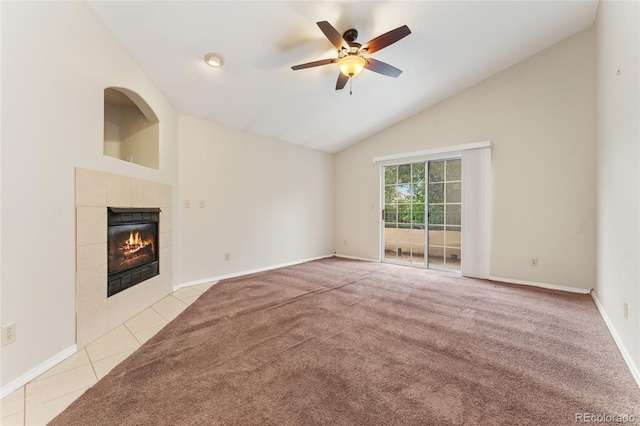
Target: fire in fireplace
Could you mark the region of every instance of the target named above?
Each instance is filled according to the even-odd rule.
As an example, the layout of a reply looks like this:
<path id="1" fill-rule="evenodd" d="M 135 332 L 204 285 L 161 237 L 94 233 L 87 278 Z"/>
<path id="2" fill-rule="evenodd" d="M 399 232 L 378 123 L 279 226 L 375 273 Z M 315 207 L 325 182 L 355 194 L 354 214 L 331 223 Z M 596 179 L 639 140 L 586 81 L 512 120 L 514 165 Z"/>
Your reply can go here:
<path id="1" fill-rule="evenodd" d="M 113 295 L 145 280 L 159 274 L 158 226 L 160 208 L 119 208 L 109 207 L 108 232 L 108 297 Z"/>

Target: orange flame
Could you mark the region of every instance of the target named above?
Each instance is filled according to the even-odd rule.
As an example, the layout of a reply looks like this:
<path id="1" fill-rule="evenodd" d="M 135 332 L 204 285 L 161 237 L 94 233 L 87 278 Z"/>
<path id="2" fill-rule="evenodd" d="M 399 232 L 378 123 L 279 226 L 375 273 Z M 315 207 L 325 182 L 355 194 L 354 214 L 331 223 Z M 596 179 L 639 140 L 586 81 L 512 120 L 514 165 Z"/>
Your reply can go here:
<path id="1" fill-rule="evenodd" d="M 139 232 L 130 231 L 129 238 L 124 241 L 122 246 L 123 252 L 125 257 L 129 257 L 135 255 L 135 253 L 144 248 L 150 245 L 151 247 L 151 251 L 155 253 L 155 248 L 153 238 L 151 238 L 148 240 L 143 240 Z"/>
<path id="2" fill-rule="evenodd" d="M 144 246 L 139 232 L 134 233 L 131 230 L 128 242 L 128 244 L 130 248 L 141 248 Z"/>

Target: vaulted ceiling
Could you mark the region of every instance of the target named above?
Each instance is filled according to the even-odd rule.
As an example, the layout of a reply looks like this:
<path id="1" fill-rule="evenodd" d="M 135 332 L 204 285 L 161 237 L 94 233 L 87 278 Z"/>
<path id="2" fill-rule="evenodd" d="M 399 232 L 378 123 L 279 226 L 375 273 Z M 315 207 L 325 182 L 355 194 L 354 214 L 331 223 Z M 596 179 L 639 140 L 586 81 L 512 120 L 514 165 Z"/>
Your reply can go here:
<path id="1" fill-rule="evenodd" d="M 593 24 L 598 6 L 598 1 L 353 1 L 139 1 L 89 1 L 99 17 L 136 59 L 141 67 L 179 111 L 261 135 L 331 153 L 337 152 L 499 72 Z M 335 91 L 338 69 L 336 64 L 294 71 L 291 66 L 320 59 L 337 57 L 337 51 L 315 24 L 319 21 L 328 21 L 341 33 L 353 27 L 359 32 L 358 42 L 362 43 L 406 23 L 413 33 L 370 56 L 403 70 L 397 79 L 365 70 L 353 79 L 353 95 L 349 95 L 349 87 Z M 224 55 L 225 65 L 218 69 L 210 68 L 202 59 L 209 51 Z"/>

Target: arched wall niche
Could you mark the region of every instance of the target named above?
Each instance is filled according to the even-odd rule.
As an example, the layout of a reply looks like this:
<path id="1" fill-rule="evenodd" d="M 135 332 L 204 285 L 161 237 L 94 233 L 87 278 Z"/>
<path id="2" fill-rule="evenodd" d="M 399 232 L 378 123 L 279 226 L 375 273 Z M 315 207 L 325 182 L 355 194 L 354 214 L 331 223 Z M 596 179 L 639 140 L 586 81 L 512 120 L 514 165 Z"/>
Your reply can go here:
<path id="1" fill-rule="evenodd" d="M 115 87 L 104 88 L 104 142 L 103 151 L 104 155 L 157 170 L 159 169 L 159 119 L 152 109 L 140 95 L 130 89 Z"/>

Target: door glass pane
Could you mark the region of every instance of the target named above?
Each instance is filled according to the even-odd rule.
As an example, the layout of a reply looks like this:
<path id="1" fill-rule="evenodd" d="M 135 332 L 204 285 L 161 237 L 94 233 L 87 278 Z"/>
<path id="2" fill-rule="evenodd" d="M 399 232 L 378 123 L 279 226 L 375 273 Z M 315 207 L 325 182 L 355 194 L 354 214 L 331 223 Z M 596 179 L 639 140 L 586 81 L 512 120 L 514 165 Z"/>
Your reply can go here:
<path id="1" fill-rule="evenodd" d="M 424 227 L 416 228 L 414 227 L 412 230 L 412 243 L 414 246 L 419 245 L 417 246 L 422 246 L 424 249 L 425 237 L 425 232 Z"/>
<path id="2" fill-rule="evenodd" d="M 446 181 L 461 181 L 462 177 L 461 170 L 462 172 L 461 166 L 461 162 L 460 158 L 455 160 L 446 160 Z"/>
<path id="3" fill-rule="evenodd" d="M 399 242 L 397 248 L 397 260 L 401 262 L 406 262 L 410 263 L 411 261 L 411 244 L 406 242 Z"/>
<path id="4" fill-rule="evenodd" d="M 388 166 L 390 167 L 385 167 L 385 184 L 387 185 L 391 185 L 396 183 L 397 181 L 397 166 Z"/>
<path id="5" fill-rule="evenodd" d="M 445 227 L 438 225 L 429 225 L 429 232 L 428 236 L 429 240 L 429 244 L 435 246 L 444 246 L 444 233 Z"/>
<path id="6" fill-rule="evenodd" d="M 429 184 L 429 203 L 432 204 L 440 203 L 444 203 L 445 200 L 444 183 L 438 183 L 434 184 Z"/>
<path id="7" fill-rule="evenodd" d="M 440 182 L 444 182 L 444 162 L 439 161 L 437 162 L 430 162 L 428 168 L 429 166 L 429 183 Z"/>
<path id="8" fill-rule="evenodd" d="M 435 205 L 429 204 L 428 213 L 429 211 L 429 224 L 440 225 L 444 225 L 444 205 Z"/>
<path id="9" fill-rule="evenodd" d="M 462 186 L 461 182 L 454 182 L 452 183 L 446 183 L 446 197 L 447 203 L 461 203 L 461 192 L 462 194 L 461 188 Z"/>
<path id="10" fill-rule="evenodd" d="M 399 204 L 398 207 L 398 221 L 399 223 L 410 224 L 411 222 L 411 205 L 409 204 Z"/>
<path id="11" fill-rule="evenodd" d="M 397 222 L 397 205 L 393 204 L 389 205 L 389 204 L 385 206 L 385 221 L 387 225 L 391 225 Z"/>
<path id="12" fill-rule="evenodd" d="M 424 229 L 424 208 L 422 205 L 420 209 L 415 209 L 412 213 L 412 228 L 416 229 L 417 227 L 421 227 L 421 229 Z"/>
<path id="13" fill-rule="evenodd" d="M 461 225 L 461 204 L 446 204 L 446 215 L 445 220 L 446 225 Z"/>
<path id="14" fill-rule="evenodd" d="M 385 186 L 385 204 L 391 204 L 395 202 L 396 198 L 396 193 L 395 186 Z"/>
<path id="15" fill-rule="evenodd" d="M 454 248 L 446 247 L 444 256 L 443 267 L 444 269 L 459 270 L 460 268 L 460 258 L 461 248 Z"/>
<path id="16" fill-rule="evenodd" d="M 429 245 L 428 252 L 428 263 L 429 267 L 437 268 L 442 269 L 444 265 L 444 248 L 439 246 L 435 246 Z"/>
<path id="17" fill-rule="evenodd" d="M 446 247 L 459 248 L 461 247 L 461 226 L 446 226 Z"/>
<path id="18" fill-rule="evenodd" d="M 403 202 L 408 203 L 413 203 L 415 195 L 415 189 L 413 184 L 408 184 L 403 187 L 404 192 L 405 190 Z"/>
<path id="19" fill-rule="evenodd" d="M 415 183 L 424 182 L 425 180 L 425 164 L 423 163 L 415 163 L 417 164 L 412 164 L 412 181 Z"/>
<path id="20" fill-rule="evenodd" d="M 395 261 L 397 250 L 397 243 L 396 239 L 397 237 L 396 232 L 396 228 L 393 226 L 387 227 L 385 226 L 385 259 L 394 259 Z"/>
<path id="21" fill-rule="evenodd" d="M 406 165 L 402 165 L 398 166 L 398 183 L 410 183 L 412 178 L 411 173 L 411 166 L 412 165 L 408 164 Z"/>

